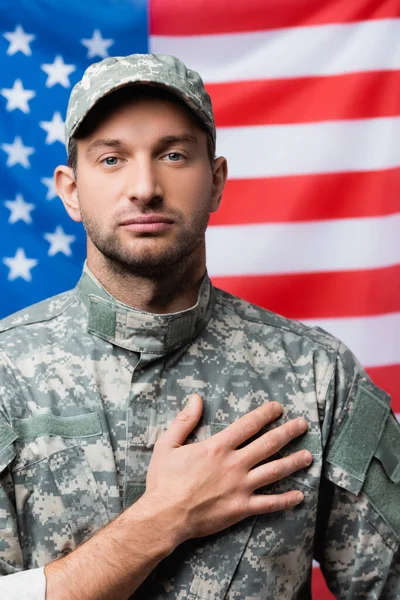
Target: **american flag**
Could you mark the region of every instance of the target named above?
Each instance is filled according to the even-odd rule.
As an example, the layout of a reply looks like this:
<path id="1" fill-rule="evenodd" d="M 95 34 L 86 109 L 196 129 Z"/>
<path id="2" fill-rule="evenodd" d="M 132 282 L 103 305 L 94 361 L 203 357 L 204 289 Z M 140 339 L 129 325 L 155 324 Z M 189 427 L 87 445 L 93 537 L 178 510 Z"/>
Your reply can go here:
<path id="1" fill-rule="evenodd" d="M 269 309 L 312 325 L 320 325 L 344 341 L 352 349 L 377 384 L 392 394 L 394 411 L 400 413 L 400 8 L 399 0 L 204 0 L 26 0 L 2 0 L 0 7 L 0 317 L 76 285 L 85 255 L 83 228 L 69 220 L 54 190 L 52 175 L 55 166 L 66 161 L 63 126 L 70 89 L 90 63 L 111 55 L 150 52 L 173 54 L 201 73 L 212 98 L 217 124 L 217 153 L 227 156 L 230 174 L 221 209 L 213 215 L 207 235 L 209 271 L 216 285 Z M 313 586 L 315 599 L 329 598 L 316 568 Z"/>

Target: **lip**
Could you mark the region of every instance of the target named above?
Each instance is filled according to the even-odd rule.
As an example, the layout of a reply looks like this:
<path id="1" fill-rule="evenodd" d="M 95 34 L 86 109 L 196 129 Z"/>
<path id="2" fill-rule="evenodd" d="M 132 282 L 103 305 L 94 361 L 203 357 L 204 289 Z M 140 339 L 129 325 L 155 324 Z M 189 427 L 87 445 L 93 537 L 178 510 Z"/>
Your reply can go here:
<path id="1" fill-rule="evenodd" d="M 120 224 L 125 229 L 132 231 L 149 233 L 163 231 L 169 229 L 173 225 L 174 221 L 167 217 L 161 215 L 153 214 L 146 215 L 138 215 L 134 217 L 127 219 Z"/>
<path id="2" fill-rule="evenodd" d="M 173 220 L 165 216 L 157 214 L 153 214 L 149 214 L 137 215 L 138 216 L 131 217 L 122 222 L 121 225 L 141 224 L 154 223 L 167 223 L 172 224 Z"/>

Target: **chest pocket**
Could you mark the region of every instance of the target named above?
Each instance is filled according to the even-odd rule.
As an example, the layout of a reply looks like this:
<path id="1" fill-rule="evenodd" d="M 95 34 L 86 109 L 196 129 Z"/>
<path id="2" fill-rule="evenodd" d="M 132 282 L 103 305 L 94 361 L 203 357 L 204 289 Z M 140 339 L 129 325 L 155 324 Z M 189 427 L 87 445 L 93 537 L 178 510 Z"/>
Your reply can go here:
<path id="1" fill-rule="evenodd" d="M 13 428 L 18 436 L 17 443 L 20 457 L 30 456 L 31 460 L 21 466 L 21 459 L 14 469 L 13 476 L 17 517 L 25 568 L 33 568 L 44 565 L 49 561 L 66 554 L 90 536 L 109 521 L 107 511 L 102 499 L 93 473 L 85 454 L 84 445 L 100 436 L 103 430 L 100 414 L 91 413 L 72 417 L 60 417 L 52 415 L 38 415 L 30 419 L 17 420 L 13 421 Z M 32 460 L 36 453 L 37 459 Z"/>

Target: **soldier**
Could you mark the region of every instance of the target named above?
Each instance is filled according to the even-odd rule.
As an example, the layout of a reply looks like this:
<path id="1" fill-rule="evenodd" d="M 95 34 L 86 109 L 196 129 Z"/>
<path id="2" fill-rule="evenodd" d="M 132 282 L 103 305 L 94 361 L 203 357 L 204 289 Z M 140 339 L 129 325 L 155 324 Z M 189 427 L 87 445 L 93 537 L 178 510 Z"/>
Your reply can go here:
<path id="1" fill-rule="evenodd" d="M 83 222 L 87 233 L 87 261 L 77 288 L 3 320 L 0 326 L 0 549 L 0 598 L 47 600 L 120 600 L 129 598 L 159 600 L 240 600 L 309 598 L 312 561 L 316 557 L 336 598 L 400 598 L 400 428 L 390 409 L 388 395 L 375 386 L 349 350 L 330 334 L 268 312 L 214 288 L 206 274 L 205 233 L 210 213 L 218 209 L 227 175 L 226 159 L 215 157 L 215 127 L 210 99 L 198 74 L 170 55 L 133 55 L 106 59 L 89 67 L 71 95 L 65 124 L 69 166 L 59 166 L 54 174 L 57 190 L 71 219 Z"/>

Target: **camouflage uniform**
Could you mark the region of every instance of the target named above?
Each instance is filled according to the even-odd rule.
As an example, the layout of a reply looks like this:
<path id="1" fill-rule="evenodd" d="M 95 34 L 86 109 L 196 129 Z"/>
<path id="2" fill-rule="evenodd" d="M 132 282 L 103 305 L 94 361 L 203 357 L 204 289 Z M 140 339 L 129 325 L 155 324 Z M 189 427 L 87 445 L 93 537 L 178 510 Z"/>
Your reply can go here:
<path id="1" fill-rule="evenodd" d="M 171 423 L 191 393 L 198 392 L 204 399 L 204 415 L 188 443 L 205 439 L 263 403 L 276 399 L 284 405 L 283 421 L 303 415 L 310 425 L 307 434 L 284 449 L 282 454 L 307 447 L 315 457 L 312 466 L 259 492 L 282 492 L 296 487 L 305 493 L 304 503 L 289 511 L 247 519 L 212 537 L 187 541 L 157 567 L 132 598 L 147 600 L 248 600 L 309 598 L 313 555 L 320 561 L 327 581 L 338 598 L 400 598 L 400 435 L 399 426 L 390 411 L 388 396 L 373 384 L 351 353 L 336 339 L 319 329 L 312 329 L 251 305 L 214 288 L 205 276 L 195 307 L 172 315 L 149 314 L 122 304 L 109 295 L 86 269 L 77 288 L 4 320 L 0 326 L 0 575 L 0 598 L 45 600 L 43 565 L 71 551 L 136 500 L 144 492 L 146 475 L 155 441 Z M 97 101 L 124 85 L 143 84 L 162 86 L 177 95 L 200 118 L 215 143 L 215 126 L 211 103 L 200 76 L 173 57 L 162 55 L 133 55 L 108 58 L 89 67 L 70 95 L 66 121 L 66 145 Z"/>
<path id="2" fill-rule="evenodd" d="M 204 439 L 263 403 L 276 399 L 284 405 L 283 421 L 303 415 L 309 424 L 308 433 L 284 449 L 283 454 L 307 447 L 315 457 L 312 466 L 259 492 L 281 492 L 298 487 L 306 494 L 304 502 L 291 510 L 247 519 L 213 536 L 186 542 L 158 566 L 132 598 L 159 600 L 240 600 L 309 598 L 312 558 L 316 557 L 336 598 L 400 598 L 400 429 L 389 407 L 389 397 L 373 384 L 349 350 L 326 332 L 297 323 L 254 306 L 212 287 L 207 276 L 203 281 L 195 307 L 170 315 L 149 314 L 116 301 L 86 269 L 76 289 L 51 299 L 2 321 L 0 332 L 0 481 L 0 570 L 3 575 L 36 568 L 68 553 L 136 500 L 144 490 L 146 475 L 154 444 L 194 391 L 204 398 L 204 416 L 188 443 Z"/>

